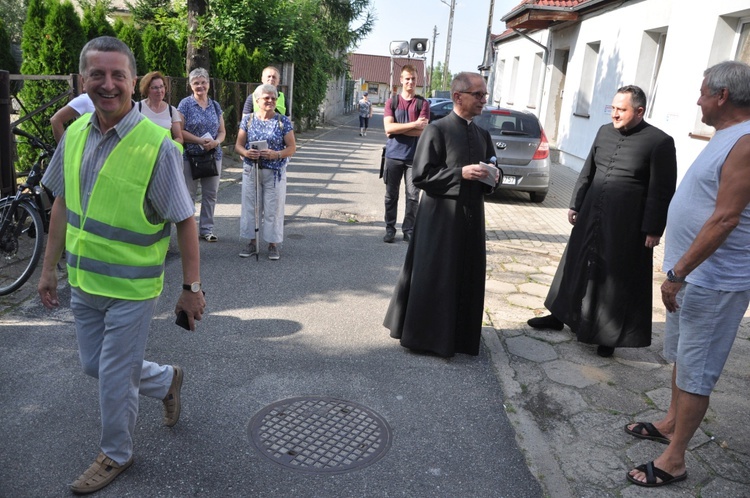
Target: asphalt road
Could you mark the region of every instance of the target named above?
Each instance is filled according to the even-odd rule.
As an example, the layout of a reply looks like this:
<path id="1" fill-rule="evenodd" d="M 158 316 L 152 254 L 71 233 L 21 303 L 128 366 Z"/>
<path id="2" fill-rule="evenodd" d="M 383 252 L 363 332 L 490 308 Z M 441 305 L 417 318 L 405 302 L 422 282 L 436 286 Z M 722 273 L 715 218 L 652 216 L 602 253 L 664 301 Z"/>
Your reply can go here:
<path id="1" fill-rule="evenodd" d="M 228 162 L 216 212 L 217 244 L 201 243 L 202 274 L 209 312 L 194 334 L 174 326 L 173 306 L 180 291 L 181 271 L 177 255 L 168 257 L 165 287 L 153 324 L 146 357 L 154 361 L 181 365 L 185 369 L 182 418 L 172 430 L 161 426 L 161 401 L 143 398 L 135 433 L 135 465 L 96 496 L 175 497 L 303 496 L 308 497 L 541 497 L 541 488 L 529 471 L 504 410 L 502 388 L 485 348 L 477 358 L 461 355 L 449 360 L 409 353 L 390 337 L 381 323 L 407 247 L 406 243 L 383 244 L 383 186 L 376 174 L 383 137 L 381 116 L 375 115 L 368 137 L 359 137 L 356 119 L 300 136 L 300 148 L 289 166 L 285 235 L 280 261 L 270 261 L 262 244 L 260 260 L 239 258 L 240 170 Z M 0 327 L 0 497 L 46 497 L 71 495 L 67 487 L 97 456 L 100 430 L 96 380 L 86 377 L 80 370 L 67 286 L 60 287 L 65 305 L 52 313 L 45 310 L 34 296 L 1 311 Z M 391 446 L 382 458 L 368 466 L 341 473 L 299 472 L 270 461 L 255 448 L 248 429 L 252 416 L 275 402 L 301 396 L 322 396 L 359 404 L 382 417 L 390 430 Z"/>

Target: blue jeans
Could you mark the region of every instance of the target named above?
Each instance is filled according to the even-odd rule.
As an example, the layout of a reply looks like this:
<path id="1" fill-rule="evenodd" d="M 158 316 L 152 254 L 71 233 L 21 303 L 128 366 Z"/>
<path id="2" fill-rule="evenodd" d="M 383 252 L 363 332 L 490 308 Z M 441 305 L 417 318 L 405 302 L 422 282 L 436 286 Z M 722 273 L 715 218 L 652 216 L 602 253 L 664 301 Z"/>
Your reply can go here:
<path id="1" fill-rule="evenodd" d="M 396 233 L 396 227 L 398 204 L 401 183 L 401 179 L 404 179 L 406 195 L 405 213 L 402 225 L 402 233 L 411 235 L 413 231 L 419 199 L 419 190 L 414 185 L 412 181 L 412 166 L 411 161 L 408 162 L 400 160 L 386 158 L 383 178 L 386 185 L 385 204 L 385 221 L 387 233 Z"/>

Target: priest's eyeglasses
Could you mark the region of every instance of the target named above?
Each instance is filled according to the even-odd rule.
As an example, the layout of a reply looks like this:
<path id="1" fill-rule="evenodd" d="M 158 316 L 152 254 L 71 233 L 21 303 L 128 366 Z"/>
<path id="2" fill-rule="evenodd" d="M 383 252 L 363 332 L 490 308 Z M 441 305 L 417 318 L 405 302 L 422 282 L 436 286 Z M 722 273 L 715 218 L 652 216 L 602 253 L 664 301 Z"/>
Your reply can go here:
<path id="1" fill-rule="evenodd" d="M 478 100 L 484 100 L 488 99 L 489 95 L 489 94 L 484 92 L 478 91 L 473 92 L 465 91 L 460 91 L 458 93 L 471 95 Z"/>

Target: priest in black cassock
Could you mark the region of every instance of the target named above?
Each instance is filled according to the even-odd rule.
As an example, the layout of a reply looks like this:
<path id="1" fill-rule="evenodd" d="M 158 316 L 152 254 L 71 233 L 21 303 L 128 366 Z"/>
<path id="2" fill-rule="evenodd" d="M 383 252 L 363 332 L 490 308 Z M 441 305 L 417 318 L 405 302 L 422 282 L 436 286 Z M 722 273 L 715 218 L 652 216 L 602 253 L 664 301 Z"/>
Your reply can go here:
<path id="1" fill-rule="evenodd" d="M 652 329 L 652 278 L 653 248 L 658 244 L 666 224 L 668 206 L 675 190 L 677 169 L 674 141 L 669 135 L 644 121 L 646 96 L 639 87 L 631 85 L 619 88 L 612 102 L 612 123 L 600 127 L 573 192 L 567 219 L 574 226 L 545 303 L 551 315 L 529 319 L 528 324 L 535 328 L 549 328 L 561 330 L 566 323 L 581 342 L 598 345 L 597 353 L 604 357 L 612 356 L 616 347 L 643 347 L 651 345 Z"/>
<path id="2" fill-rule="evenodd" d="M 451 114 L 427 126 L 419 140 L 414 158 L 412 174 L 414 185 L 423 190 L 416 217 L 416 223 L 402 270 L 384 321 L 384 326 L 390 330 L 391 337 L 400 339 L 401 345 L 417 352 L 429 352 L 445 357 L 451 357 L 456 353 L 478 355 L 483 314 L 486 264 L 484 203 L 483 196 L 494 188 L 481 181 L 490 175 L 478 162 L 488 162 L 495 153 L 489 133 L 472 123 L 472 118 L 481 114 L 487 98 L 487 87 L 480 74 L 463 72 L 456 76 L 451 85 L 451 93 L 455 108 Z M 498 176 L 491 183 L 497 185 Z"/>

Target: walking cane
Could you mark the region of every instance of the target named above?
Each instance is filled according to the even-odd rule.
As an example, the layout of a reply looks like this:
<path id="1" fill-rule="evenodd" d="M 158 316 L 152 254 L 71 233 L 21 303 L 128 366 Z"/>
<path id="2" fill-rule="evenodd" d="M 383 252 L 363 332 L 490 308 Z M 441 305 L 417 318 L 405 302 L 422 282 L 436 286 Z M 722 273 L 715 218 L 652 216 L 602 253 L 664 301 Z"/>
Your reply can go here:
<path id="1" fill-rule="evenodd" d="M 256 262 L 259 261 L 259 249 L 260 245 L 259 234 L 259 183 L 260 177 L 259 173 L 260 165 L 260 158 L 255 160 L 255 196 L 254 215 L 254 219 L 255 225 L 254 230 L 256 245 Z"/>

